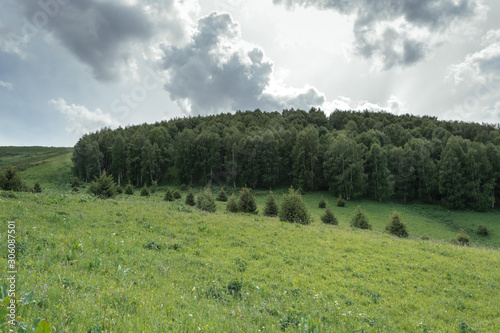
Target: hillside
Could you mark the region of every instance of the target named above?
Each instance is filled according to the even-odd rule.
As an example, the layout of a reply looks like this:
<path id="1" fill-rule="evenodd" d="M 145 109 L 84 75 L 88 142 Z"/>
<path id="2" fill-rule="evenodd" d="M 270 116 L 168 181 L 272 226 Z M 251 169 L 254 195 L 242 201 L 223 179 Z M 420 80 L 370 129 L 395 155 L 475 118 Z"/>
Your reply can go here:
<path id="1" fill-rule="evenodd" d="M 236 332 L 241 331 L 334 332 L 456 332 L 496 332 L 500 313 L 500 272 L 497 268 L 498 257 L 500 244 L 499 212 L 450 211 L 438 205 L 385 203 L 363 200 L 350 201 L 345 208 L 335 207 L 335 196 L 324 192 L 305 193 L 304 198 L 313 218 L 313 224 L 305 226 L 281 222 L 277 219 L 256 215 L 225 213 L 225 203 L 217 202 L 217 213 L 209 214 L 183 204 L 186 193 L 181 191 L 183 198 L 173 203 L 163 202 L 164 186 L 149 198 L 139 197 L 139 190 L 132 196 L 120 195 L 115 199 L 101 200 L 85 193 L 85 188 L 74 194 L 67 183 L 57 184 L 57 170 L 69 175 L 71 162 L 70 153 L 50 158 L 22 172 L 23 178 L 41 181 L 42 194 L 0 192 L 0 221 L 16 220 L 18 259 L 19 322 L 29 324 L 36 318 L 47 318 L 54 332 L 156 332 L 175 331 Z M 393 210 L 397 210 L 409 229 L 411 239 L 399 239 L 384 234 L 383 229 Z M 374 227 L 373 231 L 354 230 L 348 225 L 356 205 L 361 205 Z M 326 198 L 340 222 L 339 226 L 323 225 L 319 218 L 323 211 L 317 207 L 321 195 Z M 464 247 L 448 244 L 459 229 L 466 229 L 472 237 L 473 247 Z M 491 233 L 486 238 L 474 234 L 478 224 L 486 225 Z M 262 212 L 266 192 L 255 190 L 258 207 Z M 6 228 L 1 228 L 0 237 L 6 240 Z M 6 256 L 1 256 L 0 265 L 6 267 Z M 279 198 L 285 188 L 274 191 Z M 427 235 L 431 240 L 422 240 L 421 235 Z"/>

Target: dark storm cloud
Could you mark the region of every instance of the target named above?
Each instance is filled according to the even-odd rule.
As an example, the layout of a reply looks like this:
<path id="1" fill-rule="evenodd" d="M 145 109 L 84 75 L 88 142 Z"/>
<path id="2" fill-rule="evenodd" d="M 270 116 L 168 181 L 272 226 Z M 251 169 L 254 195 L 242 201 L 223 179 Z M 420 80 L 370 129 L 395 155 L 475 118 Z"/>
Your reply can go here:
<path id="1" fill-rule="evenodd" d="M 66 48 L 81 61 L 90 66 L 96 79 L 104 81 L 115 80 L 119 75 L 120 68 L 129 56 L 128 43 L 133 41 L 146 40 L 153 35 L 153 26 L 141 8 L 137 6 L 128 6 L 108 1 L 86 0 L 72 0 L 62 6 L 55 1 L 42 1 L 46 3 L 58 4 L 43 10 L 38 1 L 26 0 L 21 0 L 24 16 L 31 22 L 37 24 L 37 14 L 39 25 L 54 35 L 62 44 Z M 46 21 L 41 20 L 40 13 L 48 13 Z"/>
<path id="2" fill-rule="evenodd" d="M 198 20 L 197 29 L 190 44 L 182 48 L 170 46 L 164 48 L 163 66 L 167 71 L 169 79 L 165 86 L 170 95 L 171 99 L 182 103 L 186 111 L 198 114 L 203 112 L 212 113 L 223 110 L 252 109 L 259 107 L 266 110 L 273 110 L 288 107 L 290 102 L 301 103 L 300 107 L 322 104 L 325 98 L 315 90 L 285 94 L 273 94 L 265 91 L 270 84 L 273 70 L 273 63 L 265 57 L 263 51 L 257 47 L 241 40 L 239 26 L 234 22 L 229 14 L 221 14 L 213 13 Z"/>
<path id="3" fill-rule="evenodd" d="M 355 1 L 333 0 L 274 0 L 274 4 L 282 4 L 290 8 L 296 6 L 313 7 L 323 10 L 331 9 L 343 14 L 352 14 L 356 17 L 353 29 L 355 40 L 355 47 L 358 53 L 365 58 L 372 59 L 379 61 L 384 69 L 389 69 L 396 66 L 408 66 L 416 63 L 424 58 L 428 50 L 432 46 L 430 40 L 437 35 L 446 32 L 454 22 L 469 18 L 474 15 L 477 7 L 477 2 L 473 0 L 415 0 L 359 0 Z M 414 34 L 416 29 L 426 33 Z"/>

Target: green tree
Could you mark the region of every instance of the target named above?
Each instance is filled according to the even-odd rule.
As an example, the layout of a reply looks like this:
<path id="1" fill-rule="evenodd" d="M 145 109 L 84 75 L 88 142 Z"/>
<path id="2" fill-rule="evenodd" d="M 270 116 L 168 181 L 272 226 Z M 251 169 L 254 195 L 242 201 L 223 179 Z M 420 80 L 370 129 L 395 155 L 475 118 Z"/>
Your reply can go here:
<path id="1" fill-rule="evenodd" d="M 34 186 L 33 191 L 35 193 L 41 193 L 42 191 L 42 189 L 39 182 L 37 181 Z"/>
<path id="2" fill-rule="evenodd" d="M 134 193 L 134 188 L 132 184 L 130 183 L 128 183 L 125 189 L 125 194 L 128 195 L 133 195 Z"/>
<path id="3" fill-rule="evenodd" d="M 275 199 L 273 192 L 272 193 L 271 189 L 266 199 L 266 202 L 264 210 L 264 215 L 266 216 L 273 217 L 278 216 L 279 210 L 278 206 Z"/>
<path id="4" fill-rule="evenodd" d="M 224 187 L 222 187 L 219 191 L 218 195 L 216 200 L 218 201 L 225 202 L 228 200 Z"/>
<path id="5" fill-rule="evenodd" d="M 325 212 L 321 217 L 322 222 L 326 224 L 337 225 L 338 225 L 338 221 L 333 212 L 329 206 L 327 206 Z"/>
<path id="6" fill-rule="evenodd" d="M 118 133 L 115 138 L 112 149 L 112 157 L 111 170 L 117 181 L 120 186 L 121 182 L 125 175 L 126 169 L 126 158 L 127 156 L 126 151 L 126 147 L 124 139 L 122 135 Z"/>
<path id="7" fill-rule="evenodd" d="M 149 197 L 150 195 L 150 191 L 149 189 L 145 184 L 141 190 L 141 191 L 140 195 L 142 196 Z"/>
<path id="8" fill-rule="evenodd" d="M 226 210 L 233 213 L 237 213 L 238 211 L 238 204 L 237 199 L 234 193 L 230 196 L 230 197 L 226 206 Z"/>
<path id="9" fill-rule="evenodd" d="M 23 190 L 24 186 L 23 182 L 17 170 L 12 166 L 10 166 L 5 169 L 0 171 L 0 189 L 7 191 L 17 191 L 19 192 Z"/>
<path id="10" fill-rule="evenodd" d="M 99 178 L 96 177 L 96 181 L 92 182 L 89 188 L 89 192 L 99 197 L 104 199 L 108 198 L 112 198 L 116 196 L 116 184 L 113 179 L 112 175 L 107 176 L 106 170 L 104 170 Z"/>
<path id="11" fill-rule="evenodd" d="M 381 148 L 379 144 L 373 143 L 368 153 L 366 163 L 366 170 L 368 178 L 368 183 L 369 191 L 375 199 L 381 202 L 391 196 L 392 192 L 392 183 L 390 173 L 388 167 L 388 161 L 385 149 Z"/>
<path id="12" fill-rule="evenodd" d="M 204 130 L 202 130 L 195 140 L 195 144 L 197 148 L 196 153 L 197 157 L 195 167 L 199 172 L 199 180 L 208 185 L 210 185 L 214 177 L 216 168 L 220 159 L 220 136 L 211 128 Z"/>
<path id="13" fill-rule="evenodd" d="M 319 134 L 317 128 L 314 126 L 308 126 L 298 134 L 296 143 L 293 150 L 294 161 L 293 166 L 293 172 L 298 185 L 308 190 L 312 190 L 316 187 L 314 181 L 316 175 L 320 144 L 319 143 Z"/>
<path id="14" fill-rule="evenodd" d="M 369 223 L 367 218 L 363 211 L 362 211 L 360 206 L 357 206 L 355 214 L 352 219 L 351 221 L 351 225 L 353 228 L 366 229 L 370 230 L 373 228 L 372 227 Z"/>
<path id="15" fill-rule="evenodd" d="M 281 206 L 279 210 L 279 217 L 281 221 L 303 224 L 310 224 L 312 220 L 305 204 L 300 193 L 296 191 L 291 187 L 288 194 L 284 194 L 281 202 Z"/>
<path id="16" fill-rule="evenodd" d="M 197 199 L 196 205 L 198 209 L 199 209 L 203 211 L 210 212 L 212 213 L 216 211 L 216 205 L 215 200 L 210 189 L 208 187 L 200 193 Z"/>
<path id="17" fill-rule="evenodd" d="M 392 217 L 389 219 L 388 223 L 385 228 L 386 232 L 399 237 L 406 238 L 408 237 L 408 233 L 406 227 L 406 225 L 402 222 L 400 220 L 399 214 L 396 212 L 394 212 Z"/>
<path id="18" fill-rule="evenodd" d="M 175 143 L 176 158 L 175 161 L 176 170 L 179 178 L 182 183 L 186 183 L 190 185 L 193 184 L 196 165 L 196 136 L 195 132 L 191 129 L 187 128 L 179 134 Z"/>
<path id="19" fill-rule="evenodd" d="M 192 192 L 191 188 L 186 196 L 186 198 L 185 203 L 190 206 L 195 206 L 196 204 L 194 196 L 193 191 Z"/>
<path id="20" fill-rule="evenodd" d="M 175 201 L 174 195 L 172 189 L 168 187 L 167 186 L 165 193 L 164 199 L 165 201 L 169 201 L 170 202 Z"/>
<path id="21" fill-rule="evenodd" d="M 326 208 L 327 204 L 323 196 L 321 196 L 318 206 L 318 207 L 324 209 L 322 208 Z"/>
<path id="22" fill-rule="evenodd" d="M 253 193 L 249 188 L 245 187 L 241 189 L 238 201 L 238 210 L 239 212 L 248 213 L 252 213 L 252 214 L 256 213 L 257 207 L 254 194 Z"/>
<path id="23" fill-rule="evenodd" d="M 329 185 L 331 191 L 341 195 L 348 200 L 363 192 L 363 180 L 364 176 L 363 169 L 363 160 L 361 154 L 361 147 L 352 139 L 344 135 L 341 135 L 337 138 L 332 139 L 328 146 L 325 156 L 324 168 L 325 178 Z"/>
<path id="24" fill-rule="evenodd" d="M 465 168 L 464 164 L 466 160 L 466 156 L 463 148 L 464 142 L 461 137 L 453 136 L 448 139 L 448 141 L 442 152 L 441 159 L 439 163 L 439 187 L 443 202 L 450 207 L 455 208 L 461 208 L 465 207 L 467 199 L 465 186 L 466 182 Z"/>

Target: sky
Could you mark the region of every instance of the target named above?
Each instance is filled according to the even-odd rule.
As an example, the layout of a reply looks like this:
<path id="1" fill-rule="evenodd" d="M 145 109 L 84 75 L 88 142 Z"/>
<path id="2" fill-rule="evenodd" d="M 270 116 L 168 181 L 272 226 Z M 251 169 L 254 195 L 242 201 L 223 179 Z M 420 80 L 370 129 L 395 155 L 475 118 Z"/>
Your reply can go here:
<path id="1" fill-rule="evenodd" d="M 182 117 L 250 110 L 277 111 L 291 108 L 307 110 L 318 106 L 328 115 L 336 109 L 383 111 L 399 114 L 431 115 L 443 120 L 500 123 L 500 2 L 496 0 L 258 0 L 250 1 L 234 0 L 3 0 L 0 15 L 0 146 L 73 146 L 82 135 L 106 127 L 115 128 Z"/>

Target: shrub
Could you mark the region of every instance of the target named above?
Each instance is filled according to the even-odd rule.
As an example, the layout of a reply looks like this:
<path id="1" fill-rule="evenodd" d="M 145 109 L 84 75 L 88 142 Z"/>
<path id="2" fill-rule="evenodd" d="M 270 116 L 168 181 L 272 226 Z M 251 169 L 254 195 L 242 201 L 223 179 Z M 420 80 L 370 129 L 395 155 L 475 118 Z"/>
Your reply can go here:
<path id="1" fill-rule="evenodd" d="M 157 181 L 153 180 L 151 183 L 150 189 L 149 187 L 151 193 L 155 193 L 158 187 L 158 185 Z"/>
<path id="2" fill-rule="evenodd" d="M 324 208 L 326 207 L 326 202 L 323 196 L 321 196 L 321 199 L 320 199 L 318 207 L 323 209 Z"/>
<path id="3" fill-rule="evenodd" d="M 207 188 L 199 194 L 196 204 L 197 208 L 203 211 L 212 212 L 212 213 L 216 211 L 216 205 L 215 200 L 210 189 L 211 188 Z"/>
<path id="4" fill-rule="evenodd" d="M 486 226 L 482 225 L 479 225 L 477 228 L 477 229 L 476 233 L 481 236 L 488 236 L 489 232 L 489 231 Z"/>
<path id="5" fill-rule="evenodd" d="M 338 225 L 338 221 L 330 207 L 326 207 L 325 213 L 321 217 L 322 222 L 326 224 L 337 225 Z"/>
<path id="6" fill-rule="evenodd" d="M 186 184 L 182 184 L 180 187 L 180 190 L 183 191 L 187 191 L 188 189 L 187 185 Z"/>
<path id="7" fill-rule="evenodd" d="M 172 189 L 168 187 L 167 186 L 164 198 L 165 201 L 171 201 L 169 202 L 175 201 L 174 195 Z"/>
<path id="8" fill-rule="evenodd" d="M 15 191 L 19 192 L 23 190 L 25 186 L 24 185 L 22 180 L 17 170 L 13 166 L 9 166 L 9 167 L 5 169 L 0 171 L 0 189 L 7 191 Z"/>
<path id="9" fill-rule="evenodd" d="M 141 191 L 140 195 L 142 196 L 149 197 L 150 195 L 150 191 L 146 185 L 144 185 L 144 186 L 141 190 Z"/>
<path id="10" fill-rule="evenodd" d="M 406 225 L 400 221 L 400 218 L 397 212 L 394 212 L 392 217 L 389 219 L 388 223 L 385 228 L 386 232 L 399 237 L 406 238 L 408 237 L 408 233 L 406 227 Z"/>
<path id="11" fill-rule="evenodd" d="M 227 202 L 228 199 L 225 191 L 224 187 L 222 187 L 219 192 L 216 200 L 219 201 L 223 202 Z"/>
<path id="12" fill-rule="evenodd" d="M 42 191 L 42 189 L 39 182 L 37 181 L 34 186 L 33 191 L 35 193 L 41 193 Z"/>
<path id="13" fill-rule="evenodd" d="M 117 194 L 123 194 L 124 191 L 122 187 L 121 186 L 117 186 L 116 189 Z"/>
<path id="14" fill-rule="evenodd" d="M 453 241 L 452 239 L 452 243 L 455 243 L 459 245 L 466 246 L 470 245 L 470 236 L 462 229 L 456 236 L 456 237 Z"/>
<path id="15" fill-rule="evenodd" d="M 132 184 L 130 183 L 128 183 L 125 189 L 125 194 L 128 195 L 133 195 L 134 193 L 134 188 Z"/>
<path id="16" fill-rule="evenodd" d="M 194 195 L 191 188 L 186 196 L 186 200 L 185 201 L 186 205 L 193 206 L 195 206 L 196 205 Z"/>
<path id="17" fill-rule="evenodd" d="M 227 204 L 226 206 L 226 210 L 233 213 L 237 213 L 238 211 L 238 203 L 235 194 L 233 193 L 229 199 Z"/>
<path id="18" fill-rule="evenodd" d="M 337 206 L 340 207 L 345 207 L 346 203 L 344 200 L 341 195 L 338 198 L 337 202 Z"/>
<path id="19" fill-rule="evenodd" d="M 181 199 L 182 197 L 181 192 L 180 194 L 179 190 L 174 190 L 173 189 L 172 194 L 175 200 L 176 199 Z"/>
<path id="20" fill-rule="evenodd" d="M 279 209 L 275 199 L 274 194 L 270 190 L 268 197 L 267 195 L 266 202 L 264 211 L 264 215 L 266 216 L 273 217 L 278 216 Z"/>
<path id="21" fill-rule="evenodd" d="M 250 189 L 246 187 L 245 187 L 241 189 L 240 194 L 238 201 L 238 212 L 249 213 L 256 213 L 257 207 L 254 195 Z"/>
<path id="22" fill-rule="evenodd" d="M 289 188 L 289 193 L 284 195 L 282 200 L 281 205 L 279 212 L 280 221 L 284 221 L 294 223 L 307 224 L 311 223 L 311 219 L 306 207 L 303 201 L 301 194 L 298 192 L 294 191 L 293 187 Z"/>
<path id="23" fill-rule="evenodd" d="M 90 184 L 89 192 L 101 198 L 111 198 L 116 196 L 116 184 L 113 179 L 111 175 L 108 176 L 105 170 L 104 170 L 99 178 L 96 177 L 95 181 Z"/>
<path id="24" fill-rule="evenodd" d="M 81 186 L 82 184 L 81 180 L 79 178 L 75 177 L 74 177 L 70 180 L 70 184 L 72 188 L 76 188 Z"/>
<path id="25" fill-rule="evenodd" d="M 355 215 L 353 217 L 351 221 L 351 226 L 355 228 L 372 230 L 372 228 L 368 221 L 368 220 L 365 215 L 362 211 L 360 206 L 357 206 Z"/>

